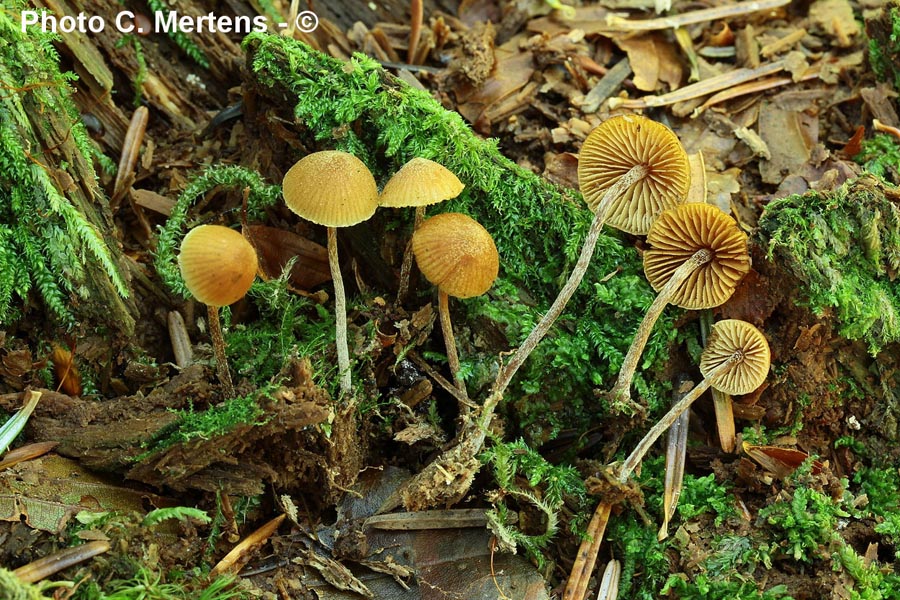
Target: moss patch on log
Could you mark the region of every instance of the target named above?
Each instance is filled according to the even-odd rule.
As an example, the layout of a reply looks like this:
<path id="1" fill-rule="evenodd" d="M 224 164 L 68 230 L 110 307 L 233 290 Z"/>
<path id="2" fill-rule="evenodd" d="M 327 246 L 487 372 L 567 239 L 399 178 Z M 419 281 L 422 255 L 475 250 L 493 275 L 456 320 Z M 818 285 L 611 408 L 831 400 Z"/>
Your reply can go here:
<path id="1" fill-rule="evenodd" d="M 99 151 L 89 137 L 70 98 L 72 74 L 60 72 L 52 35 L 31 27 L 23 31 L 10 11 L 0 12 L 0 152 L 0 323 L 8 324 L 24 316 L 30 292 L 36 292 L 56 323 L 70 330 L 77 324 L 130 335 L 134 328 L 135 307 L 126 300 L 131 292 L 122 272 L 121 257 L 112 234 L 113 220 L 90 159 Z M 17 1 L 12 8 L 22 7 Z"/>
<path id="2" fill-rule="evenodd" d="M 900 192 L 871 176 L 864 176 L 846 183 L 833 193 L 809 192 L 775 201 L 768 205 L 759 222 L 761 240 L 767 245 L 769 258 L 781 259 L 796 276 L 808 285 L 800 291 L 815 314 L 821 314 L 828 308 L 834 309 L 840 335 L 851 340 L 862 339 L 867 342 L 870 353 L 876 354 L 887 344 L 900 341 L 900 286 L 896 280 L 900 271 Z"/>

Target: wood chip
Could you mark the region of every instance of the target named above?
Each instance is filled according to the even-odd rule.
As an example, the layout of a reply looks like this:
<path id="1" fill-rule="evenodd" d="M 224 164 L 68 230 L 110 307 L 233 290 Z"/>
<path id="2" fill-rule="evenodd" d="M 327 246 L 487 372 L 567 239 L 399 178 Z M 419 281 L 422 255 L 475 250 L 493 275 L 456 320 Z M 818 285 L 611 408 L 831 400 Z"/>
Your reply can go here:
<path id="1" fill-rule="evenodd" d="M 139 206 L 166 216 L 170 216 L 171 212 L 175 205 L 175 201 L 167 197 L 152 191 L 143 189 L 133 189 L 131 193 L 133 201 Z"/>

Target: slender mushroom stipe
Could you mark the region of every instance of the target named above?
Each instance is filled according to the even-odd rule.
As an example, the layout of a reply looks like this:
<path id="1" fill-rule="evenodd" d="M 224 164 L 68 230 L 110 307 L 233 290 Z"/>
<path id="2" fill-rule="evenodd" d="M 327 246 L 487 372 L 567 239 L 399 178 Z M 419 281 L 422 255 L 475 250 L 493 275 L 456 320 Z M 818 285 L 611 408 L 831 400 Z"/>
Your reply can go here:
<path id="1" fill-rule="evenodd" d="M 215 354 L 218 375 L 226 394 L 229 398 L 234 396 L 234 388 L 226 356 L 218 309 L 236 302 L 246 294 L 255 278 L 258 267 L 257 255 L 251 244 L 238 232 L 227 227 L 216 225 L 201 225 L 191 230 L 182 240 L 178 262 L 181 274 L 187 288 L 196 299 L 207 306 L 210 334 Z"/>
<path id="2" fill-rule="evenodd" d="M 706 347 L 701 356 L 700 369 L 705 379 L 679 401 L 655 424 L 621 465 L 617 477 L 618 483 L 624 484 L 655 441 L 698 398 L 711 386 L 733 395 L 750 393 L 759 387 L 767 376 L 771 360 L 769 346 L 763 334 L 753 325 L 741 320 L 730 319 L 718 322 L 714 325 Z"/>
<path id="3" fill-rule="evenodd" d="M 630 388 L 640 357 L 655 324 L 667 304 L 672 304 L 689 309 L 713 308 L 722 304 L 730 297 L 750 267 L 747 237 L 738 227 L 735 221 L 716 207 L 703 203 L 688 203 L 664 211 L 650 229 L 647 240 L 651 247 L 644 254 L 645 274 L 658 295 L 647 312 L 624 359 L 616 383 L 608 394 L 612 402 L 620 406 L 631 405 Z"/>
<path id="4" fill-rule="evenodd" d="M 439 314 L 447 352 L 448 361 L 455 384 L 462 394 L 466 397 L 466 387 L 459 374 L 460 366 L 449 311 L 449 296 L 468 298 L 483 294 L 491 287 L 499 272 L 499 255 L 493 240 L 487 230 L 472 218 L 460 213 L 444 213 L 427 219 L 414 234 L 411 243 L 413 252 L 422 274 L 439 290 Z"/>
<path id="5" fill-rule="evenodd" d="M 465 187 L 456 175 L 440 164 L 427 159 L 417 157 L 408 161 L 386 183 L 380 195 L 380 206 L 396 208 L 415 207 L 413 233 L 418 230 L 424 220 L 426 207 L 458 196 Z M 412 263 L 411 241 L 406 246 L 402 260 L 397 297 L 398 304 L 403 301 L 408 289 Z"/>
<path id="6" fill-rule="evenodd" d="M 346 300 L 339 262 L 336 228 L 354 225 L 371 218 L 378 205 L 378 190 L 373 175 L 362 161 L 349 153 L 338 151 L 321 151 L 306 156 L 293 165 L 284 176 L 283 191 L 285 202 L 289 209 L 302 218 L 327 228 L 329 265 L 335 289 L 336 341 L 341 396 L 346 398 L 350 395 L 352 384 L 347 336 Z"/>

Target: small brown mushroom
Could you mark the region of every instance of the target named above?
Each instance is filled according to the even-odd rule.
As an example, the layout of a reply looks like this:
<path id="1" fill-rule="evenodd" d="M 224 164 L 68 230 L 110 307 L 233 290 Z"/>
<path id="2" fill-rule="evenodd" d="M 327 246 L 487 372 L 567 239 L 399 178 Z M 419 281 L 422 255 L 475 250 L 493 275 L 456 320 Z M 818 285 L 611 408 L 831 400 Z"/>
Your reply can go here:
<path id="1" fill-rule="evenodd" d="M 689 159 L 676 135 L 667 126 L 638 115 L 624 115 L 608 119 L 595 128 L 584 141 L 579 156 L 578 176 L 580 188 L 589 207 L 597 212 L 606 191 L 627 172 L 636 166 L 646 166 L 647 173 L 621 193 L 609 199 L 607 224 L 628 233 L 646 235 L 652 223 L 662 211 L 684 202 L 690 188 L 691 172 Z"/>
<path id="2" fill-rule="evenodd" d="M 350 393 L 352 385 L 347 337 L 346 302 L 338 255 L 336 228 L 354 225 L 369 219 L 374 213 L 378 205 L 378 192 L 374 177 L 363 162 L 349 153 L 338 151 L 322 151 L 305 156 L 289 169 L 283 180 L 283 193 L 287 207 L 300 217 L 319 225 L 327 226 L 329 263 L 335 290 L 336 341 L 341 394 L 346 397 Z"/>
<path id="3" fill-rule="evenodd" d="M 256 275 L 258 263 L 256 254 L 252 246 L 239 232 L 220 225 L 201 225 L 189 231 L 181 243 L 178 261 L 181 274 L 187 288 L 196 299 L 207 306 L 210 332 L 216 358 L 218 375 L 227 395 L 233 397 L 234 389 L 225 353 L 225 348 L 218 311 L 219 307 L 233 304 L 247 293 Z"/>
<path id="4" fill-rule="evenodd" d="M 701 356 L 700 369 L 705 379 L 671 408 L 669 412 L 660 419 L 641 441 L 620 467 L 617 478 L 619 483 L 624 484 L 655 441 L 685 410 L 711 386 L 729 394 L 746 394 L 755 390 L 765 381 L 770 365 L 770 350 L 764 335 L 751 324 L 740 320 L 731 319 L 718 322 L 714 325 L 705 348 Z"/>
<path id="5" fill-rule="evenodd" d="M 459 361 L 449 313 L 448 296 L 468 298 L 484 294 L 491 286 L 499 273 L 499 257 L 494 241 L 485 228 L 472 218 L 460 213 L 443 213 L 427 219 L 412 237 L 412 250 L 422 274 L 439 290 L 439 311 L 449 364 L 454 381 L 461 393 L 466 394 L 465 385 L 459 375 Z"/>
<path id="6" fill-rule="evenodd" d="M 424 219 L 426 207 L 458 196 L 465 187 L 458 177 L 445 167 L 429 159 L 416 157 L 406 163 L 392 176 L 383 189 L 380 196 L 380 205 L 384 207 L 402 208 L 407 207 L 415 207 L 414 233 L 420 227 Z M 398 302 L 403 299 L 408 288 L 412 261 L 411 247 L 407 245 L 401 265 L 400 279 L 398 291 Z"/>
<path id="7" fill-rule="evenodd" d="M 594 216 L 575 266 L 556 299 L 498 376 L 495 391 L 486 407 L 492 409 L 518 369 L 548 331 L 580 284 L 591 260 L 602 227 L 608 221 L 613 226 L 636 232 L 642 231 L 656 214 L 665 207 L 683 202 L 690 185 L 690 169 L 687 155 L 674 133 L 665 126 L 638 115 L 625 115 L 610 118 L 593 130 L 583 144 L 579 155 L 578 172 L 579 187 Z"/>
<path id="8" fill-rule="evenodd" d="M 616 383 L 609 393 L 612 401 L 621 405 L 630 404 L 630 386 L 640 357 L 655 323 L 668 303 L 692 310 L 715 307 L 724 303 L 733 293 L 737 285 L 751 267 L 746 236 L 738 227 L 735 221 L 715 206 L 703 203 L 687 203 L 664 211 L 651 227 L 647 240 L 651 247 L 644 254 L 644 269 L 649 282 L 659 293 L 646 314 L 625 357 Z"/>
<path id="9" fill-rule="evenodd" d="M 725 320 L 714 325 L 701 358 L 700 370 L 705 379 L 673 406 L 670 410 L 646 435 L 619 468 L 614 483 L 624 485 L 651 446 L 665 430 L 669 428 L 688 407 L 711 386 L 743 394 L 753 391 L 763 383 L 769 370 L 770 352 L 768 344 L 762 333 L 749 323 L 737 320 Z M 600 501 L 587 528 L 588 535 L 582 543 L 562 598 L 579 598 L 583 596 L 601 544 L 613 505 L 610 501 Z"/>

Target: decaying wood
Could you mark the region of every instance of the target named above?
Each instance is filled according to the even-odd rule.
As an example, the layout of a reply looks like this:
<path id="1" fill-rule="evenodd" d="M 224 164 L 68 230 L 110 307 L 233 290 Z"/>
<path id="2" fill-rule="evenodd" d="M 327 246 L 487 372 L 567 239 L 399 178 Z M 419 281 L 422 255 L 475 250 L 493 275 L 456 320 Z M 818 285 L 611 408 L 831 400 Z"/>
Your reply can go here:
<path id="1" fill-rule="evenodd" d="M 127 273 L 127 268 L 117 240 L 114 236 L 115 229 L 108 203 L 98 185 L 94 169 L 78 147 L 71 134 L 72 123 L 66 113 L 45 111 L 32 94 L 24 94 L 22 101 L 31 126 L 30 130 L 20 132 L 32 149 L 31 159 L 49 173 L 58 190 L 95 229 L 101 236 L 113 263 L 118 266 L 120 273 Z M 106 272 L 98 267 L 86 271 L 86 299 L 78 304 L 79 319 L 86 327 L 101 326 L 128 338 L 133 333 L 137 311 L 133 299 L 123 299 Z M 48 87 L 46 94 L 60 94 L 59 90 Z"/>

